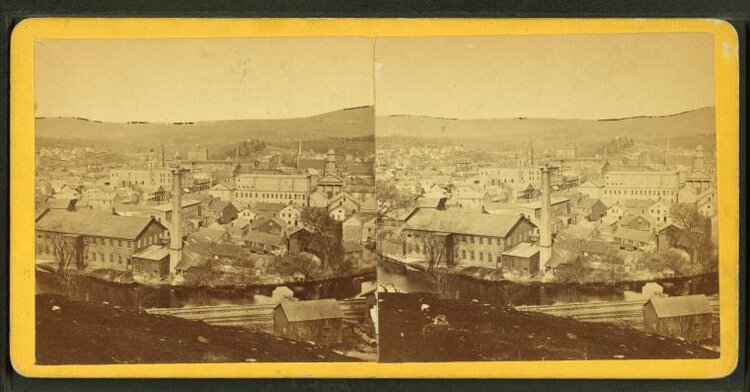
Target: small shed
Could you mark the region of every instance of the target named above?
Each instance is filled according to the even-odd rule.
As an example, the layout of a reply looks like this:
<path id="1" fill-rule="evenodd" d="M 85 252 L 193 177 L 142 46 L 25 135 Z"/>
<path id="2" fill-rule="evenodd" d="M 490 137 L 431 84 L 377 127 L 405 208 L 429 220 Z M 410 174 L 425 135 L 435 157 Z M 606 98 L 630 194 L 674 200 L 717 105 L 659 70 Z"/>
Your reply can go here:
<path id="1" fill-rule="evenodd" d="M 152 277 L 161 278 L 169 274 L 170 254 L 169 250 L 166 247 L 157 245 L 152 245 L 131 256 L 133 272 L 134 275 L 138 275 Z"/>
<path id="2" fill-rule="evenodd" d="M 276 335 L 299 341 L 312 341 L 320 345 L 330 345 L 342 342 L 343 314 L 338 303 L 335 299 L 324 299 L 319 300 L 282 302 L 274 310 L 274 331 Z"/>
<path id="3" fill-rule="evenodd" d="M 646 302 L 643 307 L 644 328 L 646 332 L 676 338 L 680 338 L 692 342 L 710 339 L 712 335 L 712 308 L 705 295 L 687 295 L 689 296 L 666 297 L 653 297 Z"/>
<path id="4" fill-rule="evenodd" d="M 539 248 L 536 244 L 528 243 L 519 243 L 519 244 L 508 250 L 502 253 L 502 265 L 503 269 L 522 271 L 532 275 L 537 273 L 540 268 Z"/>

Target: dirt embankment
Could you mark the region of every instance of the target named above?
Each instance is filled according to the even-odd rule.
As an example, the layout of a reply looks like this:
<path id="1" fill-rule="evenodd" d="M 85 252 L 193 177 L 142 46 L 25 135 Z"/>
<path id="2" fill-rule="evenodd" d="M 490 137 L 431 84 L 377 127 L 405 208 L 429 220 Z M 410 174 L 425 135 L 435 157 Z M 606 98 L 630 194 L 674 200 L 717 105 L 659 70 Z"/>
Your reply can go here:
<path id="1" fill-rule="evenodd" d="M 112 305 L 69 301 L 63 297 L 54 295 L 38 295 L 36 299 L 36 363 L 42 365 L 69 364 L 160 363 L 288 361 L 292 362 L 329 361 L 353 361 L 354 359 L 340 355 L 326 348 L 276 337 L 272 335 L 228 327 L 212 326 L 201 322 L 185 320 L 168 316 L 159 316 L 121 308 Z"/>
<path id="2" fill-rule="evenodd" d="M 486 304 L 438 299 L 432 294 L 409 294 L 379 293 L 379 322 L 380 340 L 379 359 L 384 362 L 431 361 L 531 360 L 629 359 L 704 358 L 717 358 L 719 354 L 689 343 L 606 324 L 588 323 L 541 314 L 520 312 L 510 308 Z M 448 323 L 442 322 L 440 315 L 444 315 Z"/>

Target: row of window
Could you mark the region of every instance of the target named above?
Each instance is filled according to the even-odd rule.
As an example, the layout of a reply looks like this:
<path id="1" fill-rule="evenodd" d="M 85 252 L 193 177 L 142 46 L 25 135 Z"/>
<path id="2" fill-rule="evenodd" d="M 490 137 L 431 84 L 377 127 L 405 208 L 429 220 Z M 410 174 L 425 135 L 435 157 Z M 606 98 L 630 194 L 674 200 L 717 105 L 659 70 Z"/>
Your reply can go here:
<path id="1" fill-rule="evenodd" d="M 472 244 L 476 243 L 480 244 L 484 244 L 485 242 L 489 245 L 493 245 L 493 237 L 487 237 L 467 235 L 457 235 L 456 237 L 458 242 L 470 243 Z M 494 239 L 494 243 L 499 246 L 504 246 L 504 240 L 501 238 Z"/>
<path id="2" fill-rule="evenodd" d="M 305 200 L 305 194 L 274 193 L 268 193 L 246 192 L 236 191 L 235 193 L 236 197 L 241 198 L 279 199 L 290 200 Z"/>
<path id="3" fill-rule="evenodd" d="M 91 245 L 103 245 L 112 247 L 129 248 L 133 248 L 135 242 L 131 240 L 111 239 L 113 238 L 95 237 L 88 236 L 84 238 L 84 243 Z M 136 247 L 139 248 L 153 244 L 157 244 L 159 241 L 159 235 L 157 234 L 150 235 L 152 236 L 142 238 L 135 243 Z"/>
<path id="4" fill-rule="evenodd" d="M 124 240 L 108 238 L 98 237 L 90 237 L 86 236 L 88 237 L 84 237 L 84 244 L 101 245 L 107 245 L 113 247 L 121 247 L 133 248 L 133 240 Z"/>
<path id="5" fill-rule="evenodd" d="M 473 261 L 477 259 L 475 256 L 478 254 L 478 260 L 481 262 L 485 261 L 485 253 L 481 251 L 475 253 L 475 250 L 461 250 L 459 255 L 459 250 L 455 250 L 455 257 L 460 258 L 465 260 L 469 260 Z M 502 262 L 502 255 L 496 255 L 496 258 L 493 259 L 493 254 L 489 252 L 486 255 L 486 262 L 492 262 L 493 260 L 498 263 Z"/>
<path id="6" fill-rule="evenodd" d="M 625 189 L 627 190 L 609 189 L 604 190 L 605 195 L 629 195 L 652 196 L 673 196 L 675 192 L 672 190 L 654 190 L 656 189 L 641 190 Z"/>
<path id="7" fill-rule="evenodd" d="M 94 252 L 93 251 L 84 253 L 85 259 L 86 260 L 94 262 L 107 262 L 111 264 L 117 264 L 122 265 L 124 264 L 128 266 L 130 265 L 130 258 L 126 256 L 122 255 L 109 254 Z"/>

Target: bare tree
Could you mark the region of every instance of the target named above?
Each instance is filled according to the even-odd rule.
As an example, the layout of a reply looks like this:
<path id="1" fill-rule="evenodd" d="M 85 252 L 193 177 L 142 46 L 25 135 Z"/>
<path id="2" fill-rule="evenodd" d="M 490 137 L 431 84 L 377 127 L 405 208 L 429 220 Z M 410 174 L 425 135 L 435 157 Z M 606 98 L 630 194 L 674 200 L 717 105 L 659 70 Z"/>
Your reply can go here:
<path id="1" fill-rule="evenodd" d="M 312 232 L 312 239 L 309 246 L 311 252 L 315 253 L 321 260 L 322 264 L 330 270 L 338 269 L 342 270 L 346 268 L 343 248 L 341 240 L 341 224 L 332 218 L 326 208 L 305 208 L 300 215 L 300 219 L 305 226 Z"/>
<path id="2" fill-rule="evenodd" d="M 46 245 L 53 259 L 57 265 L 57 276 L 62 282 L 69 297 L 73 298 L 78 290 L 77 289 L 76 271 L 80 271 L 85 267 L 83 259 L 80 254 L 77 242 L 80 238 L 73 236 L 66 235 L 59 233 L 52 233 L 46 237 Z"/>
<path id="3" fill-rule="evenodd" d="M 396 210 L 408 208 L 415 206 L 416 202 L 416 199 L 414 195 L 407 194 L 397 189 L 395 185 L 389 181 L 380 180 L 376 182 L 376 193 L 377 205 L 376 222 L 380 224 L 383 218 Z"/>
<path id="4" fill-rule="evenodd" d="M 57 264 L 57 271 L 60 276 L 63 276 L 68 273 L 70 269 L 82 270 L 84 268 L 83 261 L 79 254 L 76 244 L 77 237 L 67 236 L 60 233 L 53 233 L 47 236 L 47 245 L 51 255 Z"/>
<path id="5" fill-rule="evenodd" d="M 433 272 L 437 266 L 438 266 L 442 263 L 448 266 L 450 266 L 448 261 L 445 238 L 430 232 L 426 232 L 418 236 L 421 249 L 421 253 L 425 256 L 428 262 L 428 271 Z"/>
<path id="6" fill-rule="evenodd" d="M 707 265 L 711 258 L 713 247 L 711 240 L 711 231 L 710 220 L 706 217 L 700 214 L 696 205 L 689 203 L 679 203 L 673 205 L 670 211 L 670 215 L 673 222 L 682 229 L 689 244 L 693 261 L 698 264 L 702 265 L 709 270 L 715 269 L 716 265 Z"/>

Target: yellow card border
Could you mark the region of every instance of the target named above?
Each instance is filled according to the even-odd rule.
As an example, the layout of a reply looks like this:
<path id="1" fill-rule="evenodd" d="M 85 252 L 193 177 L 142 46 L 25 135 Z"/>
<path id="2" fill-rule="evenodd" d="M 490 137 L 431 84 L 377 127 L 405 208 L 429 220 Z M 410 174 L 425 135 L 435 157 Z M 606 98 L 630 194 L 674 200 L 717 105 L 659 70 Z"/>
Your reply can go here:
<path id="1" fill-rule="evenodd" d="M 122 19 L 41 18 L 22 21 L 13 31 L 11 41 L 11 148 L 10 323 L 11 360 L 14 367 L 21 375 L 32 377 L 104 377 L 267 378 L 290 377 L 351 378 L 380 377 L 421 378 L 716 378 L 730 374 L 736 367 L 738 354 L 739 204 L 739 160 L 738 39 L 735 29 L 725 21 L 709 19 L 296 19 Z M 429 363 L 257 363 L 199 364 L 75 365 L 43 366 L 35 365 L 34 270 L 34 206 L 31 201 L 34 196 L 34 44 L 37 39 L 192 38 L 335 36 L 378 37 L 593 34 L 640 33 L 647 32 L 699 32 L 713 34 L 715 44 L 715 92 L 719 218 L 721 354 L 719 359 L 670 360 L 613 360 Z"/>

